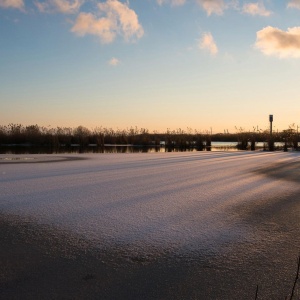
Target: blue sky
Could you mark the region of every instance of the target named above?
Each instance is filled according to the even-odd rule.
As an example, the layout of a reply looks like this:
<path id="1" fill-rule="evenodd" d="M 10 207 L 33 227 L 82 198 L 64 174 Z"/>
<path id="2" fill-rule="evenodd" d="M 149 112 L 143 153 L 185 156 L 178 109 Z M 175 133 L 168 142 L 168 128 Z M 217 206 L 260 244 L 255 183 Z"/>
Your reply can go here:
<path id="1" fill-rule="evenodd" d="M 98 126 L 124 129 L 134 126 L 160 131 L 179 128 L 184 129 L 189 128 L 206 131 L 212 128 L 213 132 L 235 131 L 235 127 L 251 130 L 255 125 L 264 130 L 268 127 L 268 114 L 274 114 L 274 129 L 284 129 L 293 123 L 300 125 L 299 86 L 300 54 L 300 0 L 275 1 L 171 0 L 94 1 L 82 0 L 47 0 L 43 1 L 9 0 L 0 0 L 0 96 L 1 124 L 20 123 L 25 125 L 36 124 L 53 127 L 82 125 L 92 129 Z"/>

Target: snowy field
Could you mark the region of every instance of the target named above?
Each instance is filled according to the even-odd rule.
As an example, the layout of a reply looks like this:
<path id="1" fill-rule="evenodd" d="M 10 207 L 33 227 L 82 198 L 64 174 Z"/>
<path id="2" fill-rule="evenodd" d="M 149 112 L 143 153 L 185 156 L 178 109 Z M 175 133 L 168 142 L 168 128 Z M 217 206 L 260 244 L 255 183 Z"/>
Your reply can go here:
<path id="1" fill-rule="evenodd" d="M 161 292 L 162 298 L 174 298 L 172 293 L 188 299 L 254 299 L 256 284 L 260 286 L 261 299 L 284 299 L 292 287 L 300 244 L 299 232 L 300 226 L 300 153 L 266 152 L 191 152 L 183 153 L 48 155 L 0 155 L 0 211 L 2 216 L 16 216 L 23 221 L 42 226 L 48 226 L 66 235 L 66 245 L 78 242 L 82 248 L 86 247 L 113 253 L 117 257 L 103 262 L 116 268 L 129 267 L 154 268 L 160 259 L 173 272 L 180 272 L 180 283 L 189 287 L 187 293 L 182 286 L 177 291 L 178 283 L 175 279 L 162 278 L 170 288 L 169 295 L 162 283 L 156 290 L 156 296 Z M 148 293 L 148 298 L 158 298 Z M 146 280 L 152 280 L 150 274 Z"/>

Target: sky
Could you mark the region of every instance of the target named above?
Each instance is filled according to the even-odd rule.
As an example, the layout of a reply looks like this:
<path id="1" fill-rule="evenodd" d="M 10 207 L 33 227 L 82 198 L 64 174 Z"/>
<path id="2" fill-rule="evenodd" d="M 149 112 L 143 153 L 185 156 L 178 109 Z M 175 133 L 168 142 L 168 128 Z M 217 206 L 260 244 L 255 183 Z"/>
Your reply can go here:
<path id="1" fill-rule="evenodd" d="M 107 0 L 0 0 L 0 107 L 1 125 L 16 123 L 27 125 L 74 127 L 81 125 L 91 129 L 98 127 L 121 129 L 136 127 L 161 132 L 175 129 L 220 132 L 235 132 L 237 127 L 248 131 L 254 128 L 267 129 L 269 125 L 269 113 L 274 115 L 273 130 L 287 129 L 291 124 L 300 125 L 300 106 L 298 102 L 300 95 L 300 0 L 257 0 L 133 0 L 129 1 Z"/>

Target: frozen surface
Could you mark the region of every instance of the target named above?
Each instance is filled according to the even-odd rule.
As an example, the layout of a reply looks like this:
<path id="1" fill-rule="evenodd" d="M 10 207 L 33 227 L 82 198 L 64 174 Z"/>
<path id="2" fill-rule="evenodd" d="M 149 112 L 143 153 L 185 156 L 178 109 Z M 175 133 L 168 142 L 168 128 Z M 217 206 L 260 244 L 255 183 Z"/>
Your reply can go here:
<path id="1" fill-rule="evenodd" d="M 117 248 L 123 249 L 125 256 L 143 256 L 149 259 L 170 253 L 174 257 L 187 257 L 191 259 L 202 254 L 207 257 L 212 256 L 217 260 L 228 256 L 228 260 L 238 265 L 249 262 L 256 255 L 266 256 L 270 249 L 278 246 L 278 252 L 290 258 L 299 250 L 299 238 L 290 238 L 299 231 L 299 205 L 294 203 L 295 198 L 299 203 L 299 169 L 300 157 L 299 153 L 239 152 L 195 152 L 191 153 L 110 154 L 80 155 L 81 160 L 70 160 L 79 156 L 67 155 L 68 160 L 61 155 L 23 155 L 16 163 L 15 156 L 0 155 L 0 213 L 17 215 L 40 224 L 47 224 L 85 238 L 96 248 L 110 249 Z M 230 263 L 225 267 L 230 269 Z"/>
<path id="2" fill-rule="evenodd" d="M 1 186 L 0 207 L 2 212 L 13 213 L 34 217 L 37 221 L 54 224 L 70 229 L 95 241 L 110 243 L 122 243 L 139 245 L 140 250 L 144 247 L 159 247 L 192 248 L 199 245 L 208 246 L 211 242 L 218 243 L 244 238 L 251 233 L 236 212 L 231 209 L 235 206 L 265 198 L 277 199 L 298 190 L 298 183 L 275 179 L 256 173 L 252 170 L 283 161 L 300 160 L 298 155 L 279 153 L 221 153 L 137 154 L 85 155 L 86 160 L 53 162 L 53 164 L 1 164 Z M 27 156 L 23 158 L 30 162 L 37 158 L 42 161 L 40 156 Z M 49 156 L 43 157 L 49 161 Z"/>

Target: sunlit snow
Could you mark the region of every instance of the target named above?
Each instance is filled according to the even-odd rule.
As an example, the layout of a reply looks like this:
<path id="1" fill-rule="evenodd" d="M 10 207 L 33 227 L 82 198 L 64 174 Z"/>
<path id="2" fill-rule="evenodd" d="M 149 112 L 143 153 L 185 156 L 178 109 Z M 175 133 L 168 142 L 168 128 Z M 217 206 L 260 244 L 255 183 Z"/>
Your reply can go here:
<path id="1" fill-rule="evenodd" d="M 298 185 L 295 181 L 268 176 L 259 170 L 271 168 L 275 164 L 294 161 L 300 162 L 298 153 L 238 152 L 194 152 L 188 153 L 115 154 L 81 155 L 84 160 L 67 161 L 62 159 L 61 155 L 40 156 L 28 155 L 22 158 L 32 162 L 36 159 L 41 163 L 23 163 L 21 158 L 18 163 L 0 163 L 1 184 L 0 207 L 2 213 L 16 214 L 26 218 L 30 218 L 39 223 L 50 224 L 85 237 L 99 247 L 118 245 L 123 245 L 137 252 L 166 251 L 196 251 L 200 249 L 214 250 L 225 244 L 243 240 L 252 241 L 258 234 L 245 216 L 248 207 L 259 209 L 260 203 L 272 198 L 272 202 L 298 191 Z M 2 161 L 9 161 L 10 155 L 1 155 Z M 276 233 L 268 239 L 277 238 Z M 52 159 L 57 161 L 49 163 Z M 265 203 L 261 209 L 265 209 Z"/>

